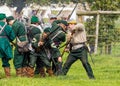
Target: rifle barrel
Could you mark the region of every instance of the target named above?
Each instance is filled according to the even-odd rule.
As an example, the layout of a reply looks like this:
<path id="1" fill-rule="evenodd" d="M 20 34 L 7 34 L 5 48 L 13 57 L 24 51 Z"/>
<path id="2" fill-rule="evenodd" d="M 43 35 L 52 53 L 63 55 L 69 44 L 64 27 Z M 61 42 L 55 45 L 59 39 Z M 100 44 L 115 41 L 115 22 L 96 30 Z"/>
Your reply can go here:
<path id="1" fill-rule="evenodd" d="M 68 17 L 68 21 L 70 19 L 72 15 L 78 4 L 77 2 L 71 13 Z"/>

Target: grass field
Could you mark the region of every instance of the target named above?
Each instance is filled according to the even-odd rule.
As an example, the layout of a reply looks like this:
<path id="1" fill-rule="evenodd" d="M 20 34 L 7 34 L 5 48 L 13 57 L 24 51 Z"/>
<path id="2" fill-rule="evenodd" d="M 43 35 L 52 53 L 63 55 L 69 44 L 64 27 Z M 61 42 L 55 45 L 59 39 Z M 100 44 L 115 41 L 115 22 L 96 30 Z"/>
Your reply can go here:
<path id="1" fill-rule="evenodd" d="M 35 78 L 23 78 L 17 77 L 15 76 L 15 72 L 11 59 L 11 63 L 12 67 L 11 66 L 12 77 L 9 79 L 5 79 L 7 78 L 0 79 L 0 86 L 119 86 L 120 82 L 120 54 L 116 55 L 94 55 L 93 58 L 95 65 L 93 65 L 90 58 L 89 57 L 89 61 L 93 69 L 94 73 L 94 74 L 96 78 L 95 80 L 91 80 L 88 78 L 86 73 L 82 66 L 80 61 L 79 60 L 75 63 L 72 66 L 67 75 L 68 76 L 51 77 L 41 78 L 38 76 L 33 77 Z M 0 66 L 0 75 L 3 77 L 5 77 L 2 66 L 1 68 Z M 117 47 L 117 51 L 114 50 L 114 52 L 117 52 L 119 53 L 118 50 L 120 47 L 118 49 Z M 64 59 L 65 61 L 65 57 L 64 55 Z M 0 63 L 1 65 L 1 61 Z"/>

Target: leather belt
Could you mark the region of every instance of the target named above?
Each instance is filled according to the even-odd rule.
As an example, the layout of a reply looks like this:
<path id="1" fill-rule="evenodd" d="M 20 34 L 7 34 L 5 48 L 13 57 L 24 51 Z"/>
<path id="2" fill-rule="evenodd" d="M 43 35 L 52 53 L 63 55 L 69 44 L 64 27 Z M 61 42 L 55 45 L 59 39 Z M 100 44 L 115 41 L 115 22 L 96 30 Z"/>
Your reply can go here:
<path id="1" fill-rule="evenodd" d="M 82 43 L 72 43 L 73 46 L 83 44 L 85 44 L 85 42 L 80 42 Z"/>
<path id="2" fill-rule="evenodd" d="M 7 38 L 7 36 L 0 36 L 0 38 Z"/>
<path id="3" fill-rule="evenodd" d="M 82 47 L 85 46 L 85 42 L 81 43 L 76 43 L 72 44 L 72 50 L 74 50 Z"/>

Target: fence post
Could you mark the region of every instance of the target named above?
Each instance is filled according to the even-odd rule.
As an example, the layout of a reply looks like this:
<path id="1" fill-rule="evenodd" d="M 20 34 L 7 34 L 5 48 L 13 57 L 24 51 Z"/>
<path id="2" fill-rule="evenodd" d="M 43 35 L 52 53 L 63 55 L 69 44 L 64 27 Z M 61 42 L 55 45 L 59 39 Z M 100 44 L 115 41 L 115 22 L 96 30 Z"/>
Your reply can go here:
<path id="1" fill-rule="evenodd" d="M 95 38 L 96 36 L 95 41 L 94 55 L 95 54 L 97 54 L 98 43 L 98 39 L 99 29 L 99 23 L 100 15 L 98 11 L 97 15 L 96 24 L 96 33 Z"/>

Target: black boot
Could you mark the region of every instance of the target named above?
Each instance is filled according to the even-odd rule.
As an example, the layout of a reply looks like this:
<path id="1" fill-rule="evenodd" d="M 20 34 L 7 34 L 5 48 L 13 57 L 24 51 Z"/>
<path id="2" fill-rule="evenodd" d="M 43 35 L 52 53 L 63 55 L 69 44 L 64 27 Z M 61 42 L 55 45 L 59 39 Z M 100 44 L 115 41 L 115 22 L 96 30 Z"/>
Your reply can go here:
<path id="1" fill-rule="evenodd" d="M 57 69 L 55 73 L 56 76 L 61 75 L 62 75 L 62 62 L 58 62 L 57 67 Z"/>

